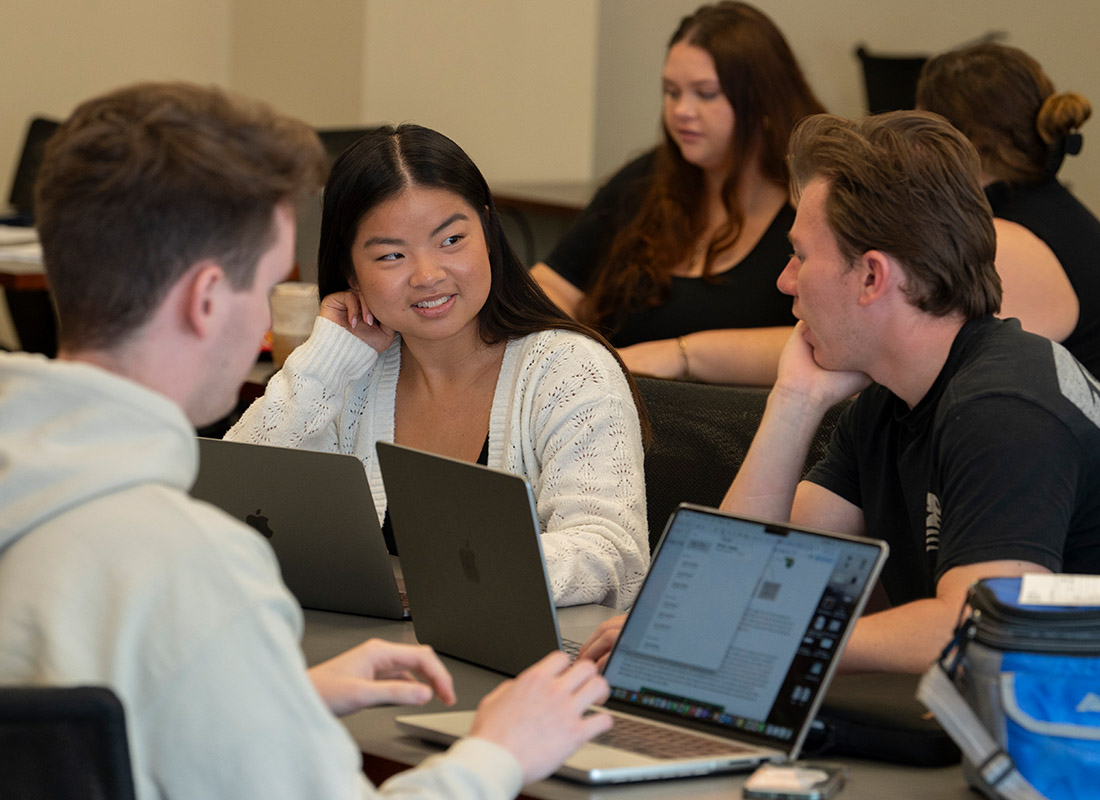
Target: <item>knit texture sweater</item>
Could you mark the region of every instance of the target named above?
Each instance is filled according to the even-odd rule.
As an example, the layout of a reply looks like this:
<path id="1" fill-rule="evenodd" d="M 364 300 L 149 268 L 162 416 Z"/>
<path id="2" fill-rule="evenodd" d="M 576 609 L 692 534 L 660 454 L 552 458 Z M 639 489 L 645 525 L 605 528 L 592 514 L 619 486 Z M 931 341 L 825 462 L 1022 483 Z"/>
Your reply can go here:
<path id="1" fill-rule="evenodd" d="M 627 380 L 612 354 L 596 341 L 571 331 L 549 330 L 508 341 L 499 374 L 490 413 L 488 466 L 523 476 L 532 485 L 553 598 L 558 606 L 596 603 L 627 609 L 632 603 L 649 564 L 642 444 L 638 415 Z M 253 403 L 225 438 L 269 445 L 354 454 L 363 462 L 381 524 L 387 503 L 374 442 L 394 442 L 396 389 L 402 358 L 400 336 L 381 354 L 339 325 L 318 316 L 310 340 L 295 350 L 268 384 L 265 395 Z"/>

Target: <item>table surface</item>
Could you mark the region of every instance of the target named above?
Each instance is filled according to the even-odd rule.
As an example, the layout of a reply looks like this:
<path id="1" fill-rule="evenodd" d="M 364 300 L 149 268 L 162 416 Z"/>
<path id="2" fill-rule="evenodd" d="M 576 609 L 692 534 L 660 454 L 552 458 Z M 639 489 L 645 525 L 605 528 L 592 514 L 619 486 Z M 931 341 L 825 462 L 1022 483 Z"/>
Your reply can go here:
<path id="1" fill-rule="evenodd" d="M 969 790 L 959 766 L 936 768 L 907 767 L 848 758 L 827 760 L 846 764 L 849 768 L 848 785 L 839 797 L 849 800 L 905 800 L 921 798 L 972 800 L 978 796 Z M 738 798 L 746 776 L 741 774 L 594 788 L 554 777 L 525 788 L 523 796 L 548 800 L 591 800 L 614 797 L 620 800 L 646 800 L 671 797 L 710 800 Z M 412 643 L 416 641 L 411 623 L 307 610 L 303 647 L 310 665 L 336 655 L 370 637 Z M 410 708 L 390 706 L 364 710 L 343 720 L 369 762 L 373 758 L 410 766 L 435 753 L 440 748 L 397 732 L 393 720 L 396 715 L 410 713 Z M 458 708 L 471 709 L 503 676 L 461 661 L 443 657 L 455 680 Z M 581 640 L 601 621 L 617 613 L 600 605 L 558 609 L 562 637 Z M 433 701 L 417 711 L 446 710 L 440 702 Z"/>
<path id="2" fill-rule="evenodd" d="M 44 267 L 40 258 L 36 260 L 32 258 L 25 257 L 23 253 L 10 254 L 11 250 L 19 249 L 14 247 L 8 248 L 0 247 L 0 286 L 10 290 L 44 290 L 48 288 Z"/>

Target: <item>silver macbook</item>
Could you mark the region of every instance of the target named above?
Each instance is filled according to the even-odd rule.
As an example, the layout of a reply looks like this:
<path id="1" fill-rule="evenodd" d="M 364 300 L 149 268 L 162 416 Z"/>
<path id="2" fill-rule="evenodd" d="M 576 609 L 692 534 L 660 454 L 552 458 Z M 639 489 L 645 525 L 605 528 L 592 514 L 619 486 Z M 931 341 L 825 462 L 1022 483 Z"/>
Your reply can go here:
<path id="1" fill-rule="evenodd" d="M 520 476 L 386 442 L 375 443 L 386 490 L 389 514 L 400 558 L 417 640 L 451 656 L 513 676 L 556 648 L 576 652 L 579 642 L 562 640 L 546 570 L 532 491 L 526 480 Z"/>
<path id="2" fill-rule="evenodd" d="M 556 774 L 588 783 L 613 783 L 743 770 L 765 761 L 796 758 L 852 628 L 865 603 L 888 551 L 882 542 L 763 522 L 684 504 L 671 516 L 647 578 L 603 673 L 613 689 L 605 710 L 616 718 L 612 730 L 576 752 Z M 397 717 L 401 730 L 432 741 L 448 742 L 467 733 L 473 711 Z"/>
<path id="3" fill-rule="evenodd" d="M 284 582 L 303 608 L 398 619 L 408 616 L 379 524 L 363 465 L 355 456 L 199 438 L 200 468 L 191 496 L 211 503 L 253 527 L 268 539 L 277 556 Z"/>

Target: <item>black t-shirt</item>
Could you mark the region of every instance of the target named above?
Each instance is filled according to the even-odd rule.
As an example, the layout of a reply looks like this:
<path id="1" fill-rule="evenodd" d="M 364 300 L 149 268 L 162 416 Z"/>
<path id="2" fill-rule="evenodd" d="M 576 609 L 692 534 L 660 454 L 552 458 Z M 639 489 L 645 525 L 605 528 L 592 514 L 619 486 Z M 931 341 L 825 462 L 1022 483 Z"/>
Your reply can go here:
<path id="1" fill-rule="evenodd" d="M 824 457 L 806 477 L 862 509 L 868 535 L 887 540 L 892 550 L 882 576 L 885 589 L 895 605 L 934 595 L 936 581 L 952 567 L 1003 559 L 1028 560 L 1055 571 L 1100 574 L 1100 384 L 1061 346 L 1021 330 L 1017 320 L 1002 321 L 988 317 L 968 322 L 957 335 L 944 368 L 924 398 L 912 410 L 892 392 L 874 383 L 843 414 Z"/>
<path id="2" fill-rule="evenodd" d="M 789 257 L 790 250 L 787 235 L 794 221 L 794 209 L 786 205 L 777 215 L 754 248 L 735 266 L 707 279 L 673 276 L 669 298 L 658 307 L 629 315 L 609 338 L 615 346 L 622 347 L 639 342 L 672 338 L 703 330 L 794 325 L 791 298 L 779 292 L 776 282 Z M 557 244 L 545 263 L 580 289 L 588 292 L 605 260 L 617 232 L 628 224 L 638 212 L 653 178 L 656 155 L 652 151 L 629 163 L 606 183 Z"/>
<path id="3" fill-rule="evenodd" d="M 1022 225 L 1045 243 L 1059 260 L 1080 302 L 1077 326 L 1063 342 L 1064 346 L 1095 375 L 1100 375 L 1100 221 L 1053 177 L 1039 183 L 1026 186 L 1010 186 L 1000 182 L 987 187 L 986 192 L 995 216 Z"/>

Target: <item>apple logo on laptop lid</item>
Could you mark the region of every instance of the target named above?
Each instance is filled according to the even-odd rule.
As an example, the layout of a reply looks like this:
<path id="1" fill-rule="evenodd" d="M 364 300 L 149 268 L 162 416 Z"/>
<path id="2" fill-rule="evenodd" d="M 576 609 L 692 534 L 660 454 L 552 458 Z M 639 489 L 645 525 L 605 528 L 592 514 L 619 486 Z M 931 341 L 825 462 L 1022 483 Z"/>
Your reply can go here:
<path id="1" fill-rule="evenodd" d="M 480 582 L 480 575 L 476 563 L 475 551 L 469 547 L 469 540 L 467 540 L 466 545 L 460 548 L 458 552 L 461 565 L 464 573 L 469 581 L 475 583 Z"/>
<path id="2" fill-rule="evenodd" d="M 250 514 L 245 517 L 245 522 L 256 530 L 266 538 L 271 539 L 274 533 L 269 526 L 269 518 L 262 514 L 262 509 L 257 509 L 255 514 Z"/>

